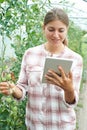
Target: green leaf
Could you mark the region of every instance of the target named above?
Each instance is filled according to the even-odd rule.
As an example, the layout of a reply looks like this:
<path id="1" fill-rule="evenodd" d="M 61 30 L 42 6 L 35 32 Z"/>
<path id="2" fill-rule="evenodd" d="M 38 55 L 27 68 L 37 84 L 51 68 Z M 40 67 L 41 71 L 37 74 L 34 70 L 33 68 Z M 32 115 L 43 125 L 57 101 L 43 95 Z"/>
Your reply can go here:
<path id="1" fill-rule="evenodd" d="M 4 1 L 5 0 L 0 0 L 0 3 L 3 3 Z"/>

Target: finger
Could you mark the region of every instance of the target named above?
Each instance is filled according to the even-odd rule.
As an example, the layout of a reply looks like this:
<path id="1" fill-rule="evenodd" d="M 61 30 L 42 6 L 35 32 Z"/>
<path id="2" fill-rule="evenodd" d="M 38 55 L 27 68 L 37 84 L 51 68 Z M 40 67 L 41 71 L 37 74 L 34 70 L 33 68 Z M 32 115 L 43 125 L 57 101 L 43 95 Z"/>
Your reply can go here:
<path id="1" fill-rule="evenodd" d="M 0 86 L 9 86 L 7 82 L 2 82 L 1 81 Z"/>
<path id="2" fill-rule="evenodd" d="M 58 81 L 58 79 L 57 81 L 54 77 L 50 77 L 47 75 L 45 76 L 47 83 L 56 85 L 60 85 Z"/>
<path id="3" fill-rule="evenodd" d="M 9 95 L 9 90 L 4 90 L 0 92 L 3 94 L 8 95 Z"/>
<path id="4" fill-rule="evenodd" d="M 69 78 L 72 79 L 73 79 L 73 76 L 71 70 L 69 73 Z"/>
<path id="5" fill-rule="evenodd" d="M 6 82 L 1 82 L 0 85 L 0 93 L 8 95 L 9 93 L 9 84 Z"/>
<path id="6" fill-rule="evenodd" d="M 46 75 L 50 77 L 53 77 L 53 75 L 51 71 L 48 71 Z"/>
<path id="7" fill-rule="evenodd" d="M 60 72 L 63 79 L 67 78 L 66 77 L 66 75 L 62 67 L 60 65 L 58 68 Z"/>
<path id="8" fill-rule="evenodd" d="M 53 78 L 51 74 L 51 76 L 48 74 L 46 74 L 45 77 L 48 83 L 49 82 L 53 82 Z"/>
<path id="9" fill-rule="evenodd" d="M 10 82 L 1 82 L 0 84 L 0 88 L 4 87 L 3 88 L 5 87 L 6 88 L 13 88 L 14 84 Z"/>
<path id="10" fill-rule="evenodd" d="M 0 91 L 4 90 L 8 90 L 9 88 L 9 84 L 7 82 L 4 82 L 0 83 Z"/>
<path id="11" fill-rule="evenodd" d="M 9 89 L 6 85 L 6 87 L 2 86 L 3 87 L 0 87 L 1 92 L 3 90 L 8 90 Z"/>
<path id="12" fill-rule="evenodd" d="M 47 75 L 54 78 L 58 80 L 59 76 L 60 77 L 62 76 L 56 72 L 55 72 L 52 70 L 48 70 L 48 71 Z"/>

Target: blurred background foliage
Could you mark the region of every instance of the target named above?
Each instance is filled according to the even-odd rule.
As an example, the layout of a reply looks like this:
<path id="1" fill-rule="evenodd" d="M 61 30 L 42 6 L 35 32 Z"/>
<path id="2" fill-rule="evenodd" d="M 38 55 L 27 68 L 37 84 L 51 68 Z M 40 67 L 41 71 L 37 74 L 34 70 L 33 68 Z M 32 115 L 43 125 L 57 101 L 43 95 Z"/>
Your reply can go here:
<path id="1" fill-rule="evenodd" d="M 2 46 L 1 45 L 0 65 L 0 73 L 1 77 L 0 78 L 0 82 L 3 81 L 10 80 L 16 83 L 19 74 L 21 63 L 22 57 L 26 49 L 44 43 L 45 39 L 44 38 L 42 29 L 43 21 L 44 16 L 46 11 L 53 6 L 51 2 L 51 0 L 17 0 L 0 0 L 0 35 L 1 39 L 0 43 Z M 3 130 L 26 130 L 25 123 L 25 112 L 26 98 L 24 101 L 18 102 L 11 97 L 12 96 L 4 97 L 4 96 L 0 94 L 0 129 Z M 86 81 L 86 76 L 87 72 L 86 68 L 87 58 L 86 60 L 87 53 L 86 48 L 87 50 L 87 31 L 83 30 L 78 26 L 74 24 L 74 22 L 70 20 L 70 24 L 68 36 L 69 44 L 68 46 L 73 50 L 81 54 L 84 60 L 84 66 L 82 83 Z M 5 43 L 6 36 L 10 39 L 11 43 L 11 47 L 13 48 L 15 53 L 15 57 L 10 57 L 10 58 L 5 55 L 7 45 L 9 45 L 9 42 Z M 61 0 L 60 2 L 62 5 L 67 4 L 67 0 Z M 67 9 L 67 8 L 68 7 L 64 8 L 67 12 L 72 11 Z M 70 5 L 72 9 L 72 5 L 70 3 Z M 10 56 L 10 51 L 9 54 Z"/>

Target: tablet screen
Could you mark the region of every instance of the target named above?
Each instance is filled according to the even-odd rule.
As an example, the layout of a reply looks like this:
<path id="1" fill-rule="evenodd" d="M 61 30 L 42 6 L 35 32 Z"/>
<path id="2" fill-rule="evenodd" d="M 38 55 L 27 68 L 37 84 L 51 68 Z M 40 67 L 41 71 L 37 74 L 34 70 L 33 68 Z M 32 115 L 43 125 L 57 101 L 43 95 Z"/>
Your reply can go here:
<path id="1" fill-rule="evenodd" d="M 58 66 L 60 66 L 64 69 L 65 73 L 68 73 L 70 71 L 73 61 L 71 59 L 61 58 L 47 57 L 46 57 L 45 61 L 43 74 L 42 79 L 42 83 L 46 83 L 45 77 L 44 77 L 47 72 L 49 69 L 54 70 L 57 74 L 61 76 L 59 70 L 58 71 Z"/>

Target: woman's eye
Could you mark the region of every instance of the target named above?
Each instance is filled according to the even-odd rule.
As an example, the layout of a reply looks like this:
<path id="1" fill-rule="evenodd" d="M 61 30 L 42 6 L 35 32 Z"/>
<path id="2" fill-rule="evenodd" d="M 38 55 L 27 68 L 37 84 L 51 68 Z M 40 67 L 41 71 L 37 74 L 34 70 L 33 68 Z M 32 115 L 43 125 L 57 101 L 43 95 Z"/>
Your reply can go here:
<path id="1" fill-rule="evenodd" d="M 60 29 L 59 32 L 64 32 L 65 30 L 64 29 Z"/>
<path id="2" fill-rule="evenodd" d="M 50 32 L 55 31 L 53 29 L 49 29 Z"/>

